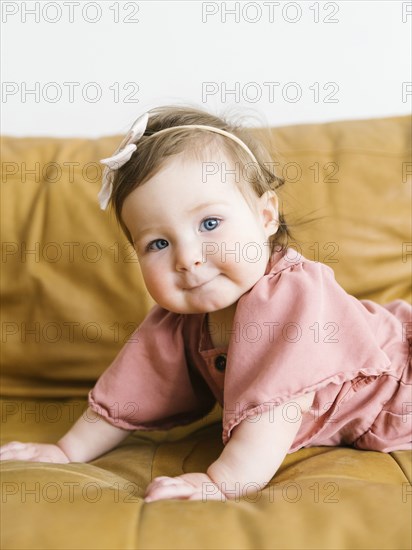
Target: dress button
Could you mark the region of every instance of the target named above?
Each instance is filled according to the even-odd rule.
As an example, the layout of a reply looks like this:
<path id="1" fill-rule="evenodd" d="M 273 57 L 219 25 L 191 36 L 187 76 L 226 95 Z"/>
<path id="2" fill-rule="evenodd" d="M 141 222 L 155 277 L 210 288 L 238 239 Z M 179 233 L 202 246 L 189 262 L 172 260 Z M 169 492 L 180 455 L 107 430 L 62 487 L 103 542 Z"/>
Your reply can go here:
<path id="1" fill-rule="evenodd" d="M 215 359 L 215 367 L 219 372 L 223 372 L 225 370 L 226 366 L 226 354 L 219 354 Z"/>

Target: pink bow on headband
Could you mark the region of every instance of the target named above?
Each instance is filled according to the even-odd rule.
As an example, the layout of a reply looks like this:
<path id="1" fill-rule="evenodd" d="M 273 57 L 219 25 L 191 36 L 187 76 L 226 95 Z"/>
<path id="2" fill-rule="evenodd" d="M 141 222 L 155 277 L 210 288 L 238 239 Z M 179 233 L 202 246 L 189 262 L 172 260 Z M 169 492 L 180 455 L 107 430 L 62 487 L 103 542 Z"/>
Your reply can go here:
<path id="1" fill-rule="evenodd" d="M 112 194 L 113 187 L 112 183 L 113 179 L 113 172 L 125 164 L 131 157 L 133 153 L 137 148 L 135 145 L 143 135 L 146 129 L 149 117 L 149 113 L 145 113 L 137 119 L 118 149 L 112 157 L 100 160 L 101 163 L 106 165 L 103 175 L 103 181 L 101 190 L 98 195 L 100 205 L 101 209 L 105 210 Z M 260 170 L 259 164 L 255 156 L 248 146 L 239 138 L 235 135 L 219 128 L 207 125 L 190 124 L 188 125 L 181 125 L 168 127 L 156 132 L 156 135 L 172 131 L 176 131 L 176 129 L 199 129 L 202 131 L 209 131 L 223 135 L 234 141 L 247 152 L 256 168 Z"/>
<path id="2" fill-rule="evenodd" d="M 146 129 L 149 117 L 149 113 L 143 113 L 133 124 L 130 130 L 116 151 L 111 157 L 100 160 L 100 163 L 104 164 L 105 168 L 103 172 L 102 182 L 102 186 L 98 196 L 100 207 L 103 211 L 106 209 L 112 194 L 113 186 L 113 172 L 121 167 L 129 161 L 134 151 L 137 149 L 136 144 L 143 135 Z"/>

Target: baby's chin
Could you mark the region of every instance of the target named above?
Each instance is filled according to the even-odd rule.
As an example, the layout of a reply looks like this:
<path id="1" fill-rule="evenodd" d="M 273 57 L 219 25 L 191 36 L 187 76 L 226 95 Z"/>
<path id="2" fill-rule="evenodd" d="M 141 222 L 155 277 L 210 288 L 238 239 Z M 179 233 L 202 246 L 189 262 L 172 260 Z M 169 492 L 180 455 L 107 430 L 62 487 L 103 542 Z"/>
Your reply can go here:
<path id="1" fill-rule="evenodd" d="M 154 292 L 151 296 L 158 305 L 167 310 L 179 314 L 194 314 L 211 313 L 226 309 L 238 301 L 244 290 L 231 281 L 231 285 L 225 284 L 217 284 L 215 280 L 203 285 L 199 288 L 187 289 L 170 289 L 170 292 Z"/>
<path id="2" fill-rule="evenodd" d="M 180 307 L 166 306 L 158 304 L 165 309 L 173 313 L 180 314 L 190 315 L 191 314 L 196 314 L 211 313 L 225 308 L 219 307 L 212 308 L 204 307 Z"/>
<path id="3" fill-rule="evenodd" d="M 158 304 L 165 309 L 174 313 L 179 314 L 199 314 L 216 312 L 226 308 L 230 306 L 233 302 L 222 301 L 222 303 L 195 303 L 173 304 L 169 302 L 163 302 L 159 301 Z"/>

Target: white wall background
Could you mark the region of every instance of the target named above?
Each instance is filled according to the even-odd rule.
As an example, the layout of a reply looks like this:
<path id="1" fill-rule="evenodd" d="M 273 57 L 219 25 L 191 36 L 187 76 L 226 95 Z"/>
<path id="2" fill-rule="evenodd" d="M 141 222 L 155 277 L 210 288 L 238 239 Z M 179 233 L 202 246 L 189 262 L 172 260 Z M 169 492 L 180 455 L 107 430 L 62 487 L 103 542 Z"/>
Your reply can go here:
<path id="1" fill-rule="evenodd" d="M 124 132 L 139 114 L 156 105 L 174 102 L 200 106 L 219 114 L 234 108 L 252 115 L 249 125 L 279 125 L 387 116 L 411 113 L 411 45 L 412 2 L 393 1 L 279 2 L 127 1 L 47 1 L 27 2 L 2 0 L 1 5 L 2 31 L 2 64 L 1 133 L 18 136 L 98 136 Z"/>

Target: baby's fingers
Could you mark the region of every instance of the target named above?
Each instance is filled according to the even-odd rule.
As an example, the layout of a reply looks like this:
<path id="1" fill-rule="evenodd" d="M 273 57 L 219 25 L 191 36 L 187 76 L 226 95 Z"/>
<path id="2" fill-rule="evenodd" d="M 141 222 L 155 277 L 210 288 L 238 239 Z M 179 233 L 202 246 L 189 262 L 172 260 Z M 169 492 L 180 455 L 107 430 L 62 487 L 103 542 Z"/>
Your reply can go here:
<path id="1" fill-rule="evenodd" d="M 163 499 L 178 498 L 189 498 L 194 492 L 194 488 L 181 480 L 173 478 L 168 478 L 163 476 L 155 479 L 148 487 L 146 491 L 145 501 L 150 502 Z"/>
<path id="2" fill-rule="evenodd" d="M 5 460 L 30 460 L 35 454 L 36 450 L 33 444 L 28 443 L 14 442 L 15 441 L 3 445 L 0 449 L 0 461 Z"/>
<path id="3" fill-rule="evenodd" d="M 9 442 L 1 446 L 0 447 L 0 455 L 4 450 L 8 450 L 11 448 L 17 448 L 21 447 L 25 445 L 26 444 L 21 442 L 15 441 L 11 441 L 13 442 Z"/>

